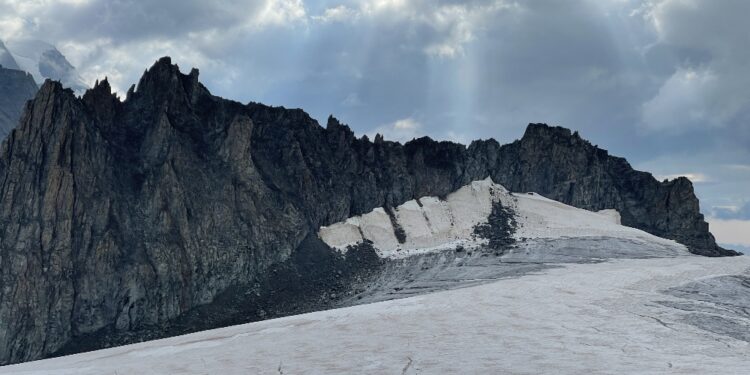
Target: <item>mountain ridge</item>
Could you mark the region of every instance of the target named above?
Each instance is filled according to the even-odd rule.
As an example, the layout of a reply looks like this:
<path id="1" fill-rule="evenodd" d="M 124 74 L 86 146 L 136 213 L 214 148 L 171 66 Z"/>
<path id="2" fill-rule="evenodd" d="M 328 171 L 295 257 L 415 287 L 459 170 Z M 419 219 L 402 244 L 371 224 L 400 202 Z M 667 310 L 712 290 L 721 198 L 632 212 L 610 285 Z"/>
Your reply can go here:
<path id="1" fill-rule="evenodd" d="M 53 45 L 41 40 L 31 39 L 12 39 L 6 41 L 7 50 L 17 65 L 16 69 L 23 70 L 31 74 L 37 83 L 41 84 L 47 79 L 57 80 L 63 83 L 66 87 L 70 87 L 79 95 L 83 94 L 89 87 L 84 80 L 63 54 Z"/>
<path id="2" fill-rule="evenodd" d="M 23 112 L 25 103 L 34 97 L 38 89 L 38 87 L 30 74 L 13 68 L 4 66 L 0 63 L 0 139 L 4 139 L 7 135 L 17 124 Z"/>
<path id="3" fill-rule="evenodd" d="M 324 129 L 302 110 L 240 103 L 215 97 L 198 81 L 198 69 L 183 75 L 167 56 L 155 63 L 121 102 L 104 79 L 80 98 L 57 82 L 46 81 L 0 149 L 0 323 L 0 364 L 46 357 L 83 338 L 99 334 L 101 345 L 138 341 L 201 306 L 209 305 L 227 292 L 249 290 L 266 297 L 287 280 L 321 281 L 321 286 L 292 292 L 282 303 L 299 298 L 317 301 L 318 294 L 329 294 L 327 279 L 305 274 L 306 254 L 333 254 L 314 240 L 318 228 L 379 207 L 392 207 L 422 196 L 445 196 L 472 181 L 489 177 L 514 191 L 533 191 L 586 209 L 614 208 L 621 212 L 623 223 L 683 241 L 693 253 L 712 256 L 737 254 L 717 247 L 699 211 L 697 199 L 688 180 L 660 183 L 644 172 L 636 172 L 624 161 L 586 143 L 575 134 L 541 124 L 531 125 L 522 139 L 503 147 L 496 140 L 474 141 L 468 146 L 422 138 L 404 144 L 355 136 L 349 127 L 330 116 Z"/>
<path id="4" fill-rule="evenodd" d="M 4 44 L 2 40 L 0 40 L 0 66 L 1 66 L 7 69 L 21 70 L 11 53 Z"/>

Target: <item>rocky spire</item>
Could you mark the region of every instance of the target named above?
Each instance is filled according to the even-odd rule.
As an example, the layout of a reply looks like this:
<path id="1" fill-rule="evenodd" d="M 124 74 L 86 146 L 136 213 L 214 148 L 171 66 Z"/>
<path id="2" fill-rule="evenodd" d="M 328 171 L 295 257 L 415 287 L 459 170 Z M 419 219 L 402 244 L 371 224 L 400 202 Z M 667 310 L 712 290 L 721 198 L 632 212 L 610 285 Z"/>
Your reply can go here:
<path id="1" fill-rule="evenodd" d="M 93 88 L 86 91 L 82 97 L 82 100 L 86 106 L 94 115 L 97 123 L 103 126 L 108 126 L 113 122 L 117 112 L 123 106 L 115 93 L 114 94 L 106 76 L 101 82 L 97 80 Z"/>
<path id="2" fill-rule="evenodd" d="M 170 57 L 163 57 L 155 62 L 153 66 L 145 71 L 138 84 L 135 94 L 139 96 L 146 96 L 156 100 L 167 100 L 175 104 L 174 100 L 181 100 L 191 104 L 195 104 L 201 94 L 208 93 L 199 81 L 199 73 L 198 69 L 193 69 L 186 75 L 181 73 L 177 65 L 172 64 Z"/>

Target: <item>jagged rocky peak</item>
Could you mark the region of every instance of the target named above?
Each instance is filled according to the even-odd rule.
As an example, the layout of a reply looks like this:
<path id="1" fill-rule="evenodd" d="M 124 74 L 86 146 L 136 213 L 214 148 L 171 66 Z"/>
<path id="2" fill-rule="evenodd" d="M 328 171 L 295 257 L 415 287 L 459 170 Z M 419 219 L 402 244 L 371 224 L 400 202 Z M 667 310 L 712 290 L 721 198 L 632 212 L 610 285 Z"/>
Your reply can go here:
<path id="1" fill-rule="evenodd" d="M 82 100 L 88 104 L 93 104 L 99 99 L 104 98 L 108 98 L 112 97 L 117 98 L 117 97 L 113 92 L 106 76 L 102 81 L 97 80 L 92 88 L 87 90 L 82 97 Z"/>
<path id="2" fill-rule="evenodd" d="M 108 77 L 103 78 L 100 82 L 100 80 L 96 80 L 94 87 L 86 91 L 89 92 L 99 92 L 109 94 L 113 93 L 112 92 L 111 87 L 108 80 Z"/>
<path id="3" fill-rule="evenodd" d="M 85 105 L 97 119 L 97 122 L 102 125 L 111 123 L 119 110 L 122 106 L 120 99 L 113 91 L 106 77 L 102 81 L 97 80 L 94 87 L 85 92 L 81 99 Z"/>
<path id="4" fill-rule="evenodd" d="M 348 125 L 342 123 L 336 118 L 332 115 L 329 115 L 326 124 L 326 131 L 330 133 L 339 133 L 343 134 L 345 138 L 354 138 L 354 133 Z"/>
<path id="5" fill-rule="evenodd" d="M 326 123 L 326 128 L 330 131 L 335 131 L 346 128 L 348 129 L 348 126 L 347 126 L 343 124 L 336 118 L 332 115 L 329 115 L 329 116 Z"/>
<path id="6" fill-rule="evenodd" d="M 579 152 L 584 153 L 592 152 L 594 156 L 601 157 L 608 157 L 608 152 L 593 145 L 588 141 L 582 138 L 577 131 L 571 131 L 570 129 L 558 126 L 553 126 L 543 123 L 529 123 L 520 141 L 525 147 L 535 148 L 548 147 L 564 147 L 574 149 Z"/>
<path id="7" fill-rule="evenodd" d="M 679 179 L 662 184 L 646 173 L 634 171 L 623 159 L 605 156 L 591 146 L 571 146 L 577 139 L 562 130 L 533 125 L 524 139 L 501 147 L 495 140 L 473 142 L 470 147 L 422 138 L 404 144 L 355 137 L 349 128 L 331 117 L 324 129 L 304 111 L 255 103 L 243 104 L 213 96 L 198 80 L 198 70 L 183 75 L 169 58 L 162 58 L 146 71 L 124 102 L 116 99 L 106 78 L 79 98 L 58 82 L 47 81 L 28 107 L 17 131 L 3 144 L 0 159 L 0 289 L 0 364 L 16 362 L 204 329 L 329 306 L 321 302 L 348 279 L 332 279 L 338 268 L 367 257 L 344 260 L 317 237 L 318 229 L 382 207 L 392 209 L 414 199 L 429 196 L 443 198 L 474 181 L 489 178 L 515 192 L 536 191 L 549 198 L 592 211 L 615 208 L 621 215 L 623 224 L 686 244 L 694 253 L 706 255 L 731 254 L 717 247 L 700 213 L 691 185 Z"/>
<path id="8" fill-rule="evenodd" d="M 556 137 L 562 139 L 570 139 L 575 135 L 576 138 L 580 138 L 577 132 L 572 133 L 570 129 L 558 126 L 551 126 L 545 123 L 529 123 L 524 133 L 523 138 L 528 139 L 539 139 Z"/>
<path id="9" fill-rule="evenodd" d="M 18 175 L 15 169 L 21 165 L 12 163 L 21 154 L 38 152 L 42 154 L 50 153 L 53 149 L 70 146 L 61 144 L 73 127 L 88 121 L 79 113 L 82 108 L 80 100 L 75 94 L 72 89 L 66 88 L 58 81 L 47 80 L 35 92 L 33 99 L 27 102 L 14 130 L 3 145 L 3 154 L 0 159 L 0 163 L 6 163 L 8 169 L 0 171 L 12 179 L 22 179 L 26 177 Z M 14 214 L 11 210 L 7 212 L 0 212 L 0 218 L 5 217 L 7 218 Z M 45 182 L 39 181 L 36 189 L 47 189 Z M 10 194 L 13 189 L 6 184 L 4 194 Z M 46 155 L 51 159 L 46 161 L 55 160 L 60 155 Z M 44 165 L 37 165 L 38 169 Z"/>
<path id="10" fill-rule="evenodd" d="M 199 70 L 194 68 L 187 74 L 182 74 L 179 68 L 176 64 L 172 64 L 170 57 L 163 57 L 156 61 L 152 67 L 145 71 L 138 84 L 134 94 L 143 95 L 151 95 L 158 98 L 167 95 L 174 95 L 178 93 L 186 95 L 189 104 L 198 98 L 199 91 L 208 91 L 199 83 Z"/>
<path id="11" fill-rule="evenodd" d="M 72 89 L 64 86 L 61 82 L 56 80 L 46 79 L 39 89 L 31 102 L 31 106 L 34 107 L 43 109 L 49 106 L 59 105 L 60 101 L 68 101 L 72 103 L 80 103 L 80 100 Z M 56 99 L 51 101 L 51 98 Z"/>
<path id="12" fill-rule="evenodd" d="M 336 143 L 342 148 L 349 144 L 356 138 L 352 130 L 348 126 L 343 124 L 337 119 L 332 115 L 330 115 L 327 120 L 326 127 L 326 132 L 331 140 Z"/>

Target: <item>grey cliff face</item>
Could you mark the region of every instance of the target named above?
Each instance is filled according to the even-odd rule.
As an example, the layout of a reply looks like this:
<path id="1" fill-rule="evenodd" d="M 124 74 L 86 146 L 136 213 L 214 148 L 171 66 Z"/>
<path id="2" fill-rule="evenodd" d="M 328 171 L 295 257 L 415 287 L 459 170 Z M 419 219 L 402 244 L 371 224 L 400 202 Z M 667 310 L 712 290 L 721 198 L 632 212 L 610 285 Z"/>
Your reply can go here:
<path id="1" fill-rule="evenodd" d="M 521 140 L 502 147 L 499 158 L 499 165 L 492 175 L 494 180 L 515 191 L 535 191 L 547 197 L 574 206 L 591 210 L 613 208 L 618 210 L 622 217 L 622 224 L 640 229 L 658 236 L 675 240 L 687 246 L 693 253 L 706 256 L 718 256 L 737 255 L 738 253 L 718 247 L 699 209 L 699 203 L 690 181 L 683 177 L 660 183 L 649 173 L 634 170 L 624 158 L 610 156 L 608 152 L 592 145 L 567 129 L 539 124 L 530 124 Z"/>
<path id="2" fill-rule="evenodd" d="M 698 210 L 698 202 L 686 178 L 661 184 L 648 174 L 632 170 L 624 159 L 612 157 L 564 129 L 531 124 L 523 139 L 502 147 L 494 140 L 473 142 L 469 147 L 422 138 L 405 144 L 355 137 L 351 130 L 331 117 L 323 129 L 303 111 L 234 102 L 213 96 L 198 82 L 198 70 L 183 74 L 165 57 L 148 70 L 124 102 L 115 97 L 105 79 L 79 99 L 58 83 L 47 81 L 27 107 L 18 128 L 10 133 L 0 151 L 0 364 L 43 358 L 51 354 L 84 349 L 74 344 L 87 336 L 100 347 L 189 330 L 268 317 L 264 309 L 271 309 L 271 315 L 304 309 L 303 302 L 319 307 L 337 287 L 366 275 L 358 271 L 379 267 L 367 251 L 346 260 L 315 240 L 318 228 L 382 206 L 391 207 L 424 195 L 443 196 L 470 182 L 489 177 L 515 191 L 531 190 L 576 206 L 593 209 L 615 208 L 621 211 L 624 224 L 685 243 L 697 255 L 733 255 L 717 246 Z M 256 312 L 200 325 L 200 317 L 222 315 L 205 313 L 206 306 Z"/>
<path id="3" fill-rule="evenodd" d="M 23 111 L 25 103 L 34 97 L 38 88 L 32 76 L 25 72 L 0 65 L 0 139 L 4 139 L 13 128 L 17 125 Z"/>

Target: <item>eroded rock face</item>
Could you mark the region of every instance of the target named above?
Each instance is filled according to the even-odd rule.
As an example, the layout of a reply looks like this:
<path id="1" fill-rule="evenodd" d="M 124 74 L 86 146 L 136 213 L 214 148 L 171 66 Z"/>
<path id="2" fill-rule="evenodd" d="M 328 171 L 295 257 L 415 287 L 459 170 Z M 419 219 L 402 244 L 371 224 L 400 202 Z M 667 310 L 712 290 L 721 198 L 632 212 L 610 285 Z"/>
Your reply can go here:
<path id="1" fill-rule="evenodd" d="M 4 139 L 7 135 L 17 124 L 24 109 L 25 103 L 34 97 L 38 88 L 32 76 L 25 72 L 19 70 L 6 68 L 0 63 L 0 139 Z M 0 56 L 3 56 L 3 50 L 4 48 L 0 41 Z M 7 54 L 8 58 L 11 55 Z"/>
<path id="2" fill-rule="evenodd" d="M 675 240 L 687 246 L 692 253 L 708 256 L 738 255 L 737 253 L 717 246 L 699 209 L 699 203 L 690 181 L 683 177 L 671 181 L 659 182 L 649 173 L 634 170 L 624 158 L 610 156 L 608 152 L 592 145 L 567 129 L 539 124 L 530 124 L 522 139 L 502 147 L 499 154 L 499 164 L 492 172 L 493 179 L 513 191 L 535 191 L 547 197 L 570 205 L 595 211 L 606 209 L 616 209 L 621 215 L 622 224 L 640 229 L 657 236 Z"/>
<path id="3" fill-rule="evenodd" d="M 490 177 L 513 190 L 533 190 L 579 207 L 597 209 L 614 208 L 622 212 L 622 223 L 686 243 L 696 254 L 729 255 L 716 246 L 698 210 L 698 202 L 687 179 L 659 183 L 646 173 L 633 171 L 623 159 L 612 157 L 563 129 L 532 124 L 523 139 L 503 147 L 493 140 L 473 142 L 469 147 L 423 138 L 404 144 L 355 137 L 351 130 L 331 117 L 324 129 L 304 112 L 252 103 L 245 105 L 213 96 L 198 81 L 197 69 L 185 75 L 165 57 L 149 69 L 124 101 L 117 100 L 105 79 L 79 99 L 57 82 L 46 82 L 0 150 L 0 364 L 43 358 L 84 336 L 98 335 L 102 346 L 173 333 L 163 327 L 228 292 L 265 294 L 276 279 L 307 280 L 298 267 L 282 267 L 320 227 L 381 207 L 393 207 L 420 196 L 443 196 L 472 181 Z M 317 293 L 327 293 L 331 283 L 325 282 L 284 296 L 283 304 Z"/>

